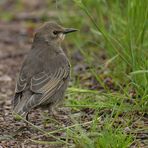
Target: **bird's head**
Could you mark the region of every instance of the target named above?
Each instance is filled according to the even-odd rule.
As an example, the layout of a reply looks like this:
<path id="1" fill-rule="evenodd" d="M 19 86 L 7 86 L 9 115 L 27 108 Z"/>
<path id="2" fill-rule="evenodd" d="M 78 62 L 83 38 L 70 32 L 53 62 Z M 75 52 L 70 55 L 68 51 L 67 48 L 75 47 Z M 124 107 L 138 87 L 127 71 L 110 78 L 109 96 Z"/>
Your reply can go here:
<path id="1" fill-rule="evenodd" d="M 71 28 L 65 28 L 61 26 L 54 22 L 47 22 L 41 26 L 36 32 L 35 34 L 35 38 L 42 39 L 46 40 L 48 42 L 61 43 L 63 41 L 66 34 L 77 31 L 77 29 Z"/>

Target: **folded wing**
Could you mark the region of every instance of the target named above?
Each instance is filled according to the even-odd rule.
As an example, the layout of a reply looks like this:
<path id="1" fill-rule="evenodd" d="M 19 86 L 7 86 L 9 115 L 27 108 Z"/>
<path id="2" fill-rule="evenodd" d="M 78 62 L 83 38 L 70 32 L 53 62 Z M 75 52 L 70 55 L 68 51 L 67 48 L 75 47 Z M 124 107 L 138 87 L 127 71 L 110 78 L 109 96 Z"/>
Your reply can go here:
<path id="1" fill-rule="evenodd" d="M 60 68 L 55 71 L 55 73 L 49 75 L 44 72 L 41 73 L 33 77 L 31 80 L 30 90 L 35 93 L 39 93 L 43 95 L 42 96 L 37 102 L 39 103 L 37 105 L 41 104 L 47 101 L 47 99 L 49 99 L 52 95 L 56 93 L 63 84 L 65 79 L 69 76 L 69 71 L 64 67 L 62 68 Z"/>

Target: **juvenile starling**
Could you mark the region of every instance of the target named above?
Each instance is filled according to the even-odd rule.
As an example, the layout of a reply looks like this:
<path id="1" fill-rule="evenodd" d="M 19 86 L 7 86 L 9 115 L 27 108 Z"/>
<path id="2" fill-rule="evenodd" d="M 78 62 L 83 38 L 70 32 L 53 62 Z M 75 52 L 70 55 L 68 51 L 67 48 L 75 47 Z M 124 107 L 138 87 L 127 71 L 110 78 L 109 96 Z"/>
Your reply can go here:
<path id="1" fill-rule="evenodd" d="M 77 31 L 76 29 L 70 28 L 64 28 L 57 24 L 53 22 L 48 22 L 41 26 L 35 34 L 32 47 L 24 61 L 21 68 L 16 84 L 15 93 L 14 97 L 12 101 L 13 107 L 13 111 L 23 117 L 28 117 L 28 113 L 33 109 L 39 107 L 45 107 L 51 110 L 59 102 L 63 99 L 65 90 L 66 90 L 67 86 L 70 76 L 70 65 L 67 57 L 61 47 L 61 42 L 63 41 L 65 34 Z"/>

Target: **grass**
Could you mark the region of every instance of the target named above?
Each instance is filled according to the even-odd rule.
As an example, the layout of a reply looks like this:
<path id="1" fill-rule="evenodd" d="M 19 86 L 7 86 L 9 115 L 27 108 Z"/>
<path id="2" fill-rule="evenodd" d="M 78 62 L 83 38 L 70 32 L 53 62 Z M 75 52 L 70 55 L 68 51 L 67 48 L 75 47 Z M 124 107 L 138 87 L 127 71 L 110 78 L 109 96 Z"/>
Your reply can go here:
<path id="1" fill-rule="evenodd" d="M 85 1 L 79 0 L 74 0 L 68 8 L 62 5 L 65 1 L 60 3 L 67 11 L 70 9 L 77 12 L 70 21 L 66 18 L 68 15 L 60 16 L 63 17 L 63 22 L 67 22 L 68 25 L 74 25 L 79 27 L 77 28 L 82 28 L 82 32 L 71 40 L 73 41 L 85 59 L 84 61 L 90 66 L 90 74 L 95 77 L 98 82 L 104 89 L 107 93 L 99 93 L 87 91 L 81 92 L 83 90 L 76 90 L 73 94 L 68 93 L 68 100 L 67 105 L 75 110 L 80 111 L 87 108 L 94 110 L 94 114 L 91 120 L 92 122 L 88 130 L 82 126 L 73 130 L 73 139 L 77 146 L 78 147 L 102 148 L 111 147 L 115 148 L 116 147 L 129 147 L 135 140 L 134 135 L 129 133 L 127 135 L 124 131 L 126 127 L 132 127 L 132 123 L 137 111 L 143 112 L 143 115 L 147 110 L 148 88 L 148 61 L 147 42 L 148 32 L 146 28 L 148 16 L 148 6 L 147 1 L 132 0 L 128 0 L 125 2 L 117 0 L 105 1 L 98 0 L 94 1 L 90 0 Z M 104 71 L 109 69 L 109 73 L 106 75 L 111 77 L 119 89 L 118 92 L 113 92 L 105 85 L 100 73 L 94 62 L 100 63 L 98 59 L 95 55 L 103 49 L 109 59 L 102 64 L 98 66 Z M 104 117 L 102 120 L 107 123 L 101 128 L 95 117 L 102 109 Z M 125 121 L 125 126 L 122 122 L 116 126 L 114 124 L 119 120 L 121 115 L 122 115 Z M 135 98 L 134 103 L 126 103 L 133 98 Z M 135 95 L 130 94 L 130 91 L 134 91 Z M 90 28 L 85 32 L 83 28 Z M 110 110 L 109 115 L 105 109 Z M 91 127 L 95 127 L 92 131 Z M 91 134 L 95 136 L 90 137 Z M 128 118 L 129 115 L 132 119 Z M 107 67 L 105 67 L 107 62 Z"/>
<path id="2" fill-rule="evenodd" d="M 104 48 L 108 50 L 108 55 L 112 57 L 117 55 L 120 57 L 115 61 L 121 63 L 114 67 L 115 74 L 117 75 L 123 76 L 131 82 L 132 88 L 134 88 L 138 95 L 142 97 L 147 96 L 148 92 L 148 88 L 145 86 L 148 86 L 148 82 L 147 67 L 148 69 L 147 60 L 148 56 L 147 51 L 147 47 L 146 42 L 147 32 L 146 28 L 148 15 L 148 9 L 147 5 L 145 5 L 144 1 L 140 1 L 136 0 L 128 1 L 125 4 L 116 0 L 115 3 L 111 2 L 103 1 L 95 1 L 96 5 L 100 6 L 102 8 L 100 11 L 98 7 L 93 7 L 99 14 L 97 19 L 93 16 L 89 10 L 89 6 L 93 5 L 94 2 L 90 1 L 75 1 L 76 4 L 84 11 L 86 15 L 90 20 L 94 26 L 95 32 L 99 38 L 100 34 L 104 40 Z M 105 16 L 104 14 L 105 5 L 109 11 L 106 11 Z M 122 75 L 117 71 L 121 71 L 122 68 Z M 126 9 L 122 9 L 123 6 Z"/>
<path id="3" fill-rule="evenodd" d="M 56 19 L 63 23 L 62 24 L 80 29 L 80 32 L 67 38 L 66 46 L 72 45 L 71 46 L 70 54 L 77 50 L 83 55 L 83 63 L 88 65 L 89 69 L 85 71 L 81 77 L 81 74 L 76 77 L 73 70 L 72 73 L 72 85 L 68 90 L 66 94 L 67 98 L 65 102 L 65 107 L 68 107 L 72 109 L 72 114 L 68 116 L 71 120 L 71 125 L 66 127 L 60 127 L 53 131 L 46 131 L 35 126 L 31 122 L 30 125 L 40 131 L 42 135 L 46 135 L 48 137 L 52 137 L 55 141 L 49 142 L 51 141 L 34 140 L 36 138 L 28 139 L 36 143 L 50 145 L 64 145 L 64 147 L 91 148 L 125 148 L 129 147 L 133 144 L 136 144 L 137 148 L 142 146 L 136 142 L 136 131 L 141 127 L 134 128 L 135 122 L 140 120 L 147 113 L 148 99 L 148 43 L 147 45 L 148 33 L 147 27 L 148 21 L 148 1 L 142 0 L 127 0 L 123 1 L 119 0 L 75 0 L 71 1 L 65 0 L 57 1 L 54 5 L 49 2 L 49 6 L 50 10 L 56 9 L 59 14 Z M 90 89 L 84 84 L 82 84 L 82 77 L 88 74 L 92 76 L 97 82 L 101 86 L 102 90 L 94 89 Z M 114 85 L 112 90 L 104 81 L 106 77 L 109 77 Z M 62 138 L 54 135 L 61 132 L 65 133 L 66 136 L 61 139 Z M 100 52 L 106 55 L 106 60 L 101 60 Z M 145 131 L 145 126 L 140 129 Z M 74 67 L 76 63 L 72 63 L 72 67 Z M 6 14 L 8 20 L 10 16 Z M 19 7 L 21 7 L 19 2 Z"/>

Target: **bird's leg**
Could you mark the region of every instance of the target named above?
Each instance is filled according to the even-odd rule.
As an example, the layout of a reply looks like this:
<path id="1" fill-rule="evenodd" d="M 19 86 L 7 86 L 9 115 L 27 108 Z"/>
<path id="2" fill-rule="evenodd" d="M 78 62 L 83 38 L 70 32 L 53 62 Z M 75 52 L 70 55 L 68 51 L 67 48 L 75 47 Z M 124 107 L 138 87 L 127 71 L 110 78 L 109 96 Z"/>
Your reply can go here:
<path id="1" fill-rule="evenodd" d="M 26 118 L 27 121 L 29 121 L 29 113 L 27 113 Z"/>
<path id="2" fill-rule="evenodd" d="M 29 123 L 28 125 L 29 120 L 29 113 L 27 113 L 25 118 L 28 122 L 26 122 L 26 127 L 28 130 Z"/>

